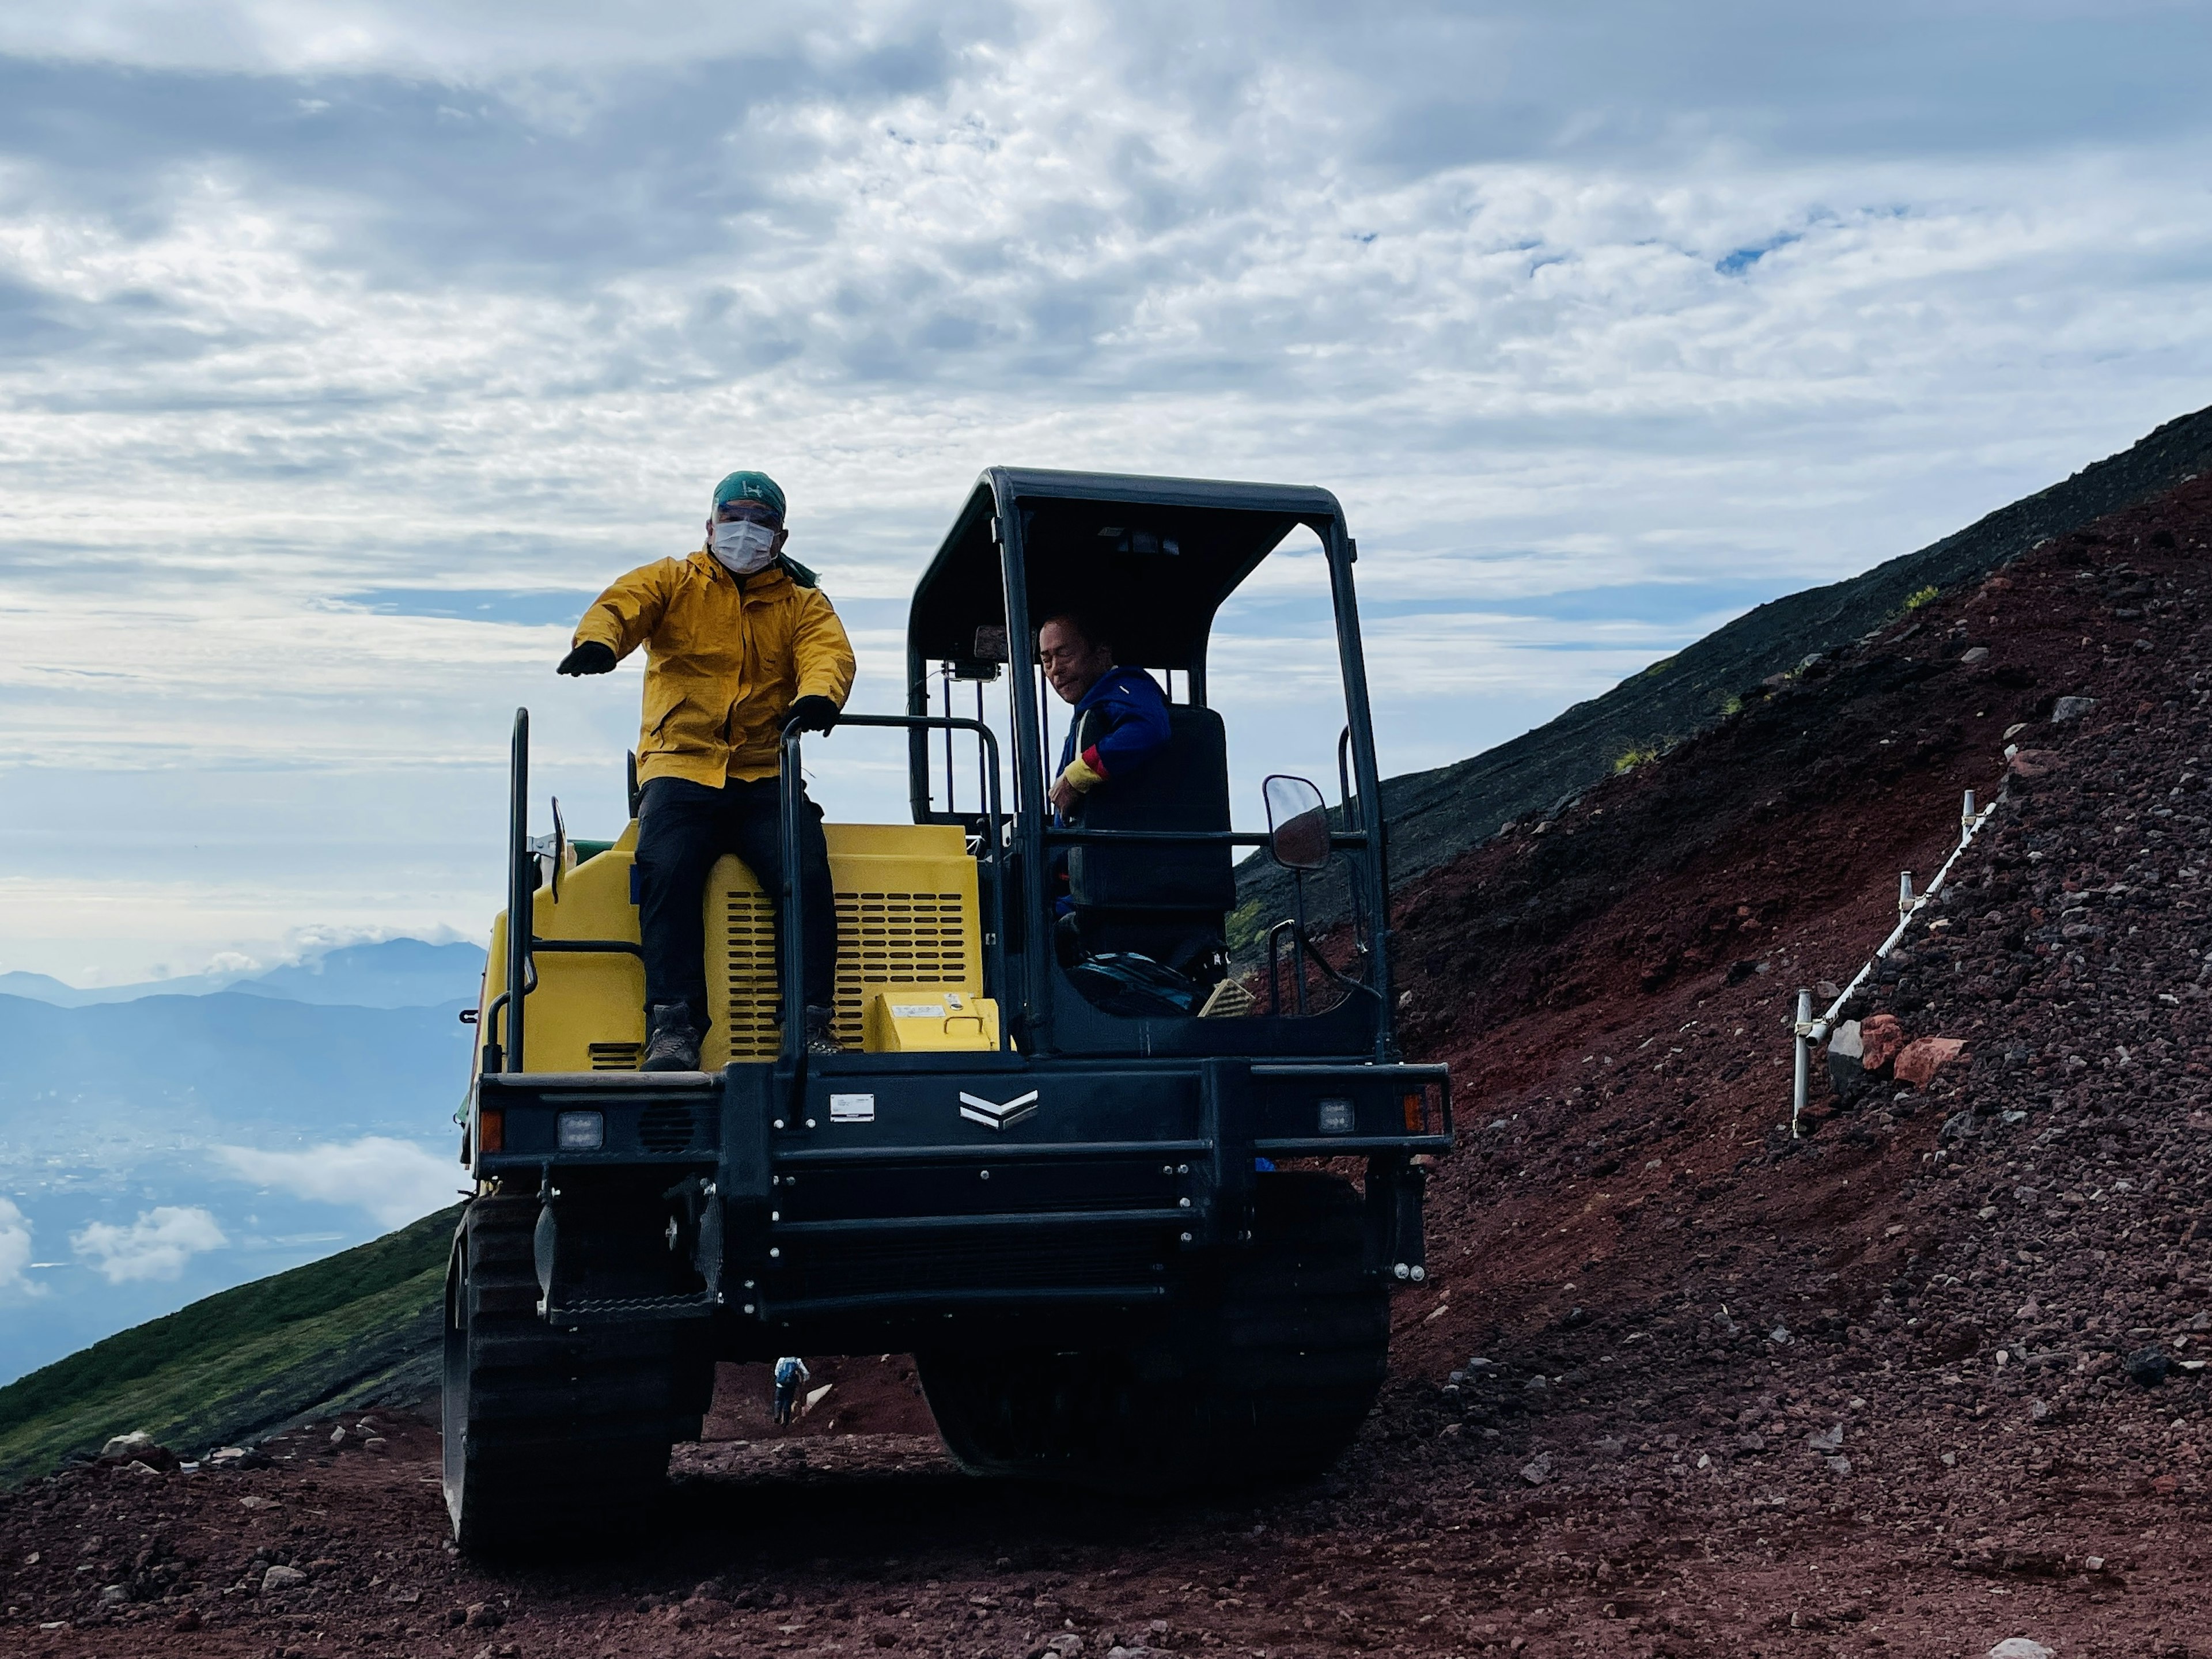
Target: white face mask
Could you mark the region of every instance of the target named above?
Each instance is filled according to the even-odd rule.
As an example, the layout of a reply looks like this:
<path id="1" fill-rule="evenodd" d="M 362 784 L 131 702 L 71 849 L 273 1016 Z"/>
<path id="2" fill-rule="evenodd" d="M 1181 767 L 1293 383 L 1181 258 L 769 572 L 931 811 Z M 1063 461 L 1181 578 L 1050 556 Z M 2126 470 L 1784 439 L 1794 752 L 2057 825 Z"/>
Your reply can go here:
<path id="1" fill-rule="evenodd" d="M 741 575 L 757 573 L 772 562 L 776 532 L 769 526 L 750 520 L 734 520 L 715 524 L 712 534 L 712 548 L 717 558 L 734 574 Z"/>

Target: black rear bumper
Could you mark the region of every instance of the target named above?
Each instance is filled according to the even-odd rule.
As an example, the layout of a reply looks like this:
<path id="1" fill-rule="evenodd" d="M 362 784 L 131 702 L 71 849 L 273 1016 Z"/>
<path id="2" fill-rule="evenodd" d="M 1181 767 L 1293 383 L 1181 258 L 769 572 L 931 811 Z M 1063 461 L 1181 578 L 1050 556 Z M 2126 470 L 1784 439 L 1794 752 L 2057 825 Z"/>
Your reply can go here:
<path id="1" fill-rule="evenodd" d="M 538 1262 L 546 1316 L 556 1322 L 716 1316 L 776 1352 L 793 1328 L 864 1327 L 871 1342 L 952 1319 L 1091 1317 L 1164 1304 L 1203 1269 L 1208 1256 L 1248 1240 L 1255 1171 L 1274 1158 L 1348 1156 L 1366 1159 L 1370 1269 L 1400 1282 L 1424 1279 L 1418 1155 L 1452 1145 L 1448 1073 L 1442 1066 L 1242 1060 L 1029 1062 L 1016 1055 L 842 1056 L 813 1061 L 802 1079 L 770 1064 L 734 1065 L 720 1074 L 499 1073 L 479 1080 L 474 1173 L 542 1197 Z M 597 1114 L 595 1148 L 573 1144 L 594 1126 L 573 1117 L 564 1148 L 562 1118 Z"/>

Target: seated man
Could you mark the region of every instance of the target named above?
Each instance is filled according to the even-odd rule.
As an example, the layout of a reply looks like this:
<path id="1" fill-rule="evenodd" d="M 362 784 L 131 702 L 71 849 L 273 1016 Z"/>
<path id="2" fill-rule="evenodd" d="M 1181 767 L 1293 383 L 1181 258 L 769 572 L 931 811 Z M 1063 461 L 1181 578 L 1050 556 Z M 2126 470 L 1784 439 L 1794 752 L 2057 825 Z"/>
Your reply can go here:
<path id="1" fill-rule="evenodd" d="M 1170 729 L 1166 698 L 1155 681 L 1142 670 L 1116 666 L 1112 647 L 1088 621 L 1074 613 L 1062 612 L 1047 620 L 1039 631 L 1039 659 L 1053 690 L 1074 708 L 1049 796 L 1056 823 L 1066 823 L 1080 799 L 1095 789 L 1127 784 L 1169 740 Z"/>
<path id="2" fill-rule="evenodd" d="M 1226 843 L 1164 845 L 1142 840 L 1149 833 L 1183 834 L 1230 830 L 1225 753 L 1220 717 L 1205 708 L 1170 704 L 1154 679 L 1140 670 L 1115 665 L 1113 647 L 1081 616 L 1054 615 L 1039 632 L 1039 656 L 1054 690 L 1075 708 L 1050 793 L 1055 823 L 1132 836 L 1129 844 L 1071 847 L 1053 860 L 1059 957 L 1068 969 L 1124 957 L 1106 978 L 1129 972 L 1158 989 L 1133 959 L 1145 959 L 1177 981 L 1182 992 L 1215 983 L 1224 972 L 1223 919 L 1237 902 L 1231 849 Z M 1082 981 L 1085 995 L 1108 1011 L 1133 1012 L 1116 991 L 1093 975 Z"/>
<path id="3" fill-rule="evenodd" d="M 584 614 L 560 673 L 604 674 L 641 644 L 648 651 L 637 769 L 642 787 L 636 858 L 648 1024 L 643 1071 L 694 1071 L 708 1018 L 702 902 L 705 881 L 717 857 L 734 853 L 774 899 L 781 890 L 780 747 L 787 722 L 819 732 L 831 730 L 854 683 L 855 659 L 840 621 L 811 573 L 785 557 L 784 493 L 763 472 L 736 471 L 714 488 L 706 546 L 684 558 L 665 558 L 622 576 Z M 799 884 L 805 926 L 805 1036 L 809 1052 L 836 1052 L 833 1034 L 836 934 L 834 896 L 820 809 L 806 801 L 800 814 Z M 778 902 L 775 921 L 780 986 L 784 915 Z"/>

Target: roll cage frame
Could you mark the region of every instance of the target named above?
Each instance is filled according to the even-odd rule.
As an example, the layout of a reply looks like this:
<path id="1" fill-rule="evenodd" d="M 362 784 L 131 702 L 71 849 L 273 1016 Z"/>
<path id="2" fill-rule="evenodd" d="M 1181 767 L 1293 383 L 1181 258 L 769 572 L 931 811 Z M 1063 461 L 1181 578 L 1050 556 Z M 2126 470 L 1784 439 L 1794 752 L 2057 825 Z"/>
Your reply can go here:
<path id="1" fill-rule="evenodd" d="M 963 823 L 983 847 L 1004 851 L 994 875 L 1018 884 L 1002 908 L 1014 936 L 1000 939 L 1010 978 L 996 987 L 1006 1026 L 1035 1054 L 1365 1054 L 1380 1061 L 1396 1060 L 1389 952 L 1387 846 L 1368 805 L 1381 797 L 1352 568 L 1358 551 L 1335 495 L 1314 487 L 994 467 L 983 472 L 916 587 L 909 611 L 907 647 L 909 796 L 915 822 Z M 1358 984 L 1365 990 L 1318 1014 L 1265 1014 L 1219 1021 L 1115 1017 L 1097 1009 L 1064 974 L 1052 948 L 1051 854 L 1076 845 L 1192 843 L 1263 848 L 1269 837 L 1260 832 L 1087 830 L 1053 825 L 1047 803 L 1043 726 L 1029 669 L 1038 618 L 1065 605 L 1098 613 L 1104 558 L 1134 560 L 1146 574 L 1142 605 L 1108 617 L 1130 665 L 1185 673 L 1190 703 L 1206 706 L 1206 652 L 1218 607 L 1299 526 L 1315 532 L 1327 564 L 1346 720 L 1339 747 L 1340 800 L 1330 848 L 1347 862 L 1354 914 L 1367 920 Z M 1010 830 L 995 811 L 979 817 L 933 805 L 930 732 L 950 723 L 929 709 L 933 666 L 966 679 L 1006 678 L 1015 787 Z M 1003 661 L 978 650 L 982 629 L 1003 629 Z M 1303 937 L 1295 942 L 1296 973 L 1318 954 Z M 1097 544 L 1118 531 L 1123 544 L 1101 556 Z"/>

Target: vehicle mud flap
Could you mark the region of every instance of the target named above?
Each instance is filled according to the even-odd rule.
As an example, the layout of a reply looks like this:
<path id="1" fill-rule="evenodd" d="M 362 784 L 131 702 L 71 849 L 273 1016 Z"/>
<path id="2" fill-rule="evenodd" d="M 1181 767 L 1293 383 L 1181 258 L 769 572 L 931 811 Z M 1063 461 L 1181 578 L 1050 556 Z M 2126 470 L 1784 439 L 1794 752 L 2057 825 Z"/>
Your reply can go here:
<path id="1" fill-rule="evenodd" d="M 1426 1276 L 1424 1222 L 1425 1170 L 1401 1156 L 1370 1159 L 1365 1184 L 1366 1234 L 1370 1268 L 1384 1280 L 1401 1285 L 1425 1282 Z"/>
<path id="2" fill-rule="evenodd" d="M 708 1306 L 719 1305 L 721 1298 L 724 1228 L 717 1182 L 713 1177 L 695 1176 L 677 1183 L 661 1194 L 676 1228 L 675 1242 L 684 1249 L 688 1264 L 702 1285 L 699 1298 Z"/>
<path id="3" fill-rule="evenodd" d="M 551 1301 L 558 1255 L 558 1224 L 556 1206 L 550 1195 L 541 1196 L 539 1211 L 532 1230 L 532 1257 L 540 1297 L 538 1311 L 542 1316 Z"/>
<path id="4" fill-rule="evenodd" d="M 916 1355 L 926 1395 L 953 1458 L 971 1473 L 1051 1480 L 1134 1495 L 1317 1473 L 1342 1453 L 1366 1417 L 1385 1375 L 1389 1335 L 1389 1289 L 1368 1267 L 1360 1199 L 1346 1181 L 1319 1171 L 1262 1173 L 1255 1180 L 1251 1248 L 1218 1251 L 1219 1277 L 1152 1340 L 1124 1348 L 1073 1352 L 1028 1349 L 940 1351 Z"/>

